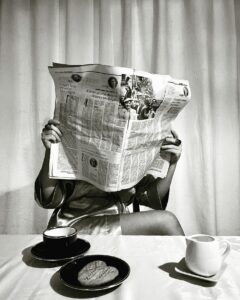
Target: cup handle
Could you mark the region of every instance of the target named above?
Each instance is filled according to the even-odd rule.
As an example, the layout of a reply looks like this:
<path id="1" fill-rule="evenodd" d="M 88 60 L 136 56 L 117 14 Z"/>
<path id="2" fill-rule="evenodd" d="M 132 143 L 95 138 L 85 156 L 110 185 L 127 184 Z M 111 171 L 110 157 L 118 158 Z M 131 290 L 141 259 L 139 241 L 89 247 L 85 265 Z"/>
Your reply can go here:
<path id="1" fill-rule="evenodd" d="M 225 240 L 221 241 L 226 244 L 226 248 L 222 254 L 221 253 L 223 261 L 225 260 L 228 255 L 230 251 L 231 247 L 229 242 Z"/>

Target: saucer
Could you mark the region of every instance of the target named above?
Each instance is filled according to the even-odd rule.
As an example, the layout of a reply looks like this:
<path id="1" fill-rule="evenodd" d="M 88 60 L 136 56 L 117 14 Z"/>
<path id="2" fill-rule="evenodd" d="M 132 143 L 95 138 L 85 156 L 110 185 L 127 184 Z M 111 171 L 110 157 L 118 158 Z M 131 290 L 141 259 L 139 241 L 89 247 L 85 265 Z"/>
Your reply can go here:
<path id="1" fill-rule="evenodd" d="M 106 255 L 88 255 L 74 259 L 62 266 L 59 272 L 60 278 L 64 285 L 76 290 L 83 291 L 100 291 L 110 289 L 119 286 L 129 276 L 130 272 L 130 266 L 123 260 L 117 257 Z M 89 263 L 93 261 L 97 261 L 100 260 L 106 263 L 106 265 L 114 267 L 118 270 L 119 273 L 117 277 L 110 281 L 102 284 L 98 286 L 85 286 L 81 284 L 78 280 L 78 274 L 83 267 Z"/>
<path id="2" fill-rule="evenodd" d="M 90 248 L 90 244 L 88 241 L 81 239 L 77 239 L 75 242 L 66 249 L 60 252 L 59 253 L 59 249 L 49 249 L 44 242 L 41 242 L 37 244 L 31 248 L 31 253 L 33 257 L 39 260 L 45 261 L 56 262 L 68 260 L 75 258 L 81 255 L 86 252 Z"/>
<path id="3" fill-rule="evenodd" d="M 177 265 L 175 268 L 175 271 L 180 274 L 190 277 L 203 280 L 209 282 L 216 283 L 219 279 L 225 270 L 227 266 L 226 262 L 225 264 L 224 262 L 221 268 L 218 273 L 212 276 L 207 277 L 196 274 L 190 271 L 187 267 L 185 261 L 184 257 Z"/>

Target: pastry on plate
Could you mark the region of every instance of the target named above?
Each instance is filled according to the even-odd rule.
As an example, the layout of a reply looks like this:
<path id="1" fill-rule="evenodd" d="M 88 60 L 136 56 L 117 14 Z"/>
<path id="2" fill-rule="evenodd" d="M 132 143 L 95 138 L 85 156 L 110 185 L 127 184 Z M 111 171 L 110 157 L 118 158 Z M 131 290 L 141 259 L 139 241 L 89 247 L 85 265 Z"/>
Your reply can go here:
<path id="1" fill-rule="evenodd" d="M 95 260 L 87 264 L 79 271 L 78 276 L 78 281 L 84 286 L 94 287 L 97 286 L 107 283 L 113 280 L 118 276 L 119 272 L 116 268 L 112 266 L 108 266 L 104 261 L 99 260 Z"/>

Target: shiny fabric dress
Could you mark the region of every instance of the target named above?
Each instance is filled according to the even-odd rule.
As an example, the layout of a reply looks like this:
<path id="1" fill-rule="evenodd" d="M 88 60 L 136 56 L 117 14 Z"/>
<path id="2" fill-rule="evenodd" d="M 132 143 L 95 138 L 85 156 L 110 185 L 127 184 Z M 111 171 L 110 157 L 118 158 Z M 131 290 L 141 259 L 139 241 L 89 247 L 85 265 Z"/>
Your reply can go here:
<path id="1" fill-rule="evenodd" d="M 91 184 L 84 181 L 58 180 L 56 186 L 52 195 L 48 201 L 43 197 L 41 188 L 38 177 L 35 183 L 35 200 L 41 207 L 49 209 L 55 209 L 48 223 L 48 228 L 62 226 L 72 226 L 77 228 L 78 232 L 84 234 L 110 234 L 121 234 L 120 217 L 121 214 L 129 213 L 128 205 L 132 203 L 134 198 L 136 198 L 136 192 L 137 188 L 135 187 L 117 192 L 106 192 L 99 189 Z M 142 205 L 149 205 L 152 198 L 157 196 L 156 188 L 148 188 L 153 181 L 148 177 L 146 175 L 142 181 L 142 185 L 146 187 L 145 192 L 138 196 L 138 200 Z"/>

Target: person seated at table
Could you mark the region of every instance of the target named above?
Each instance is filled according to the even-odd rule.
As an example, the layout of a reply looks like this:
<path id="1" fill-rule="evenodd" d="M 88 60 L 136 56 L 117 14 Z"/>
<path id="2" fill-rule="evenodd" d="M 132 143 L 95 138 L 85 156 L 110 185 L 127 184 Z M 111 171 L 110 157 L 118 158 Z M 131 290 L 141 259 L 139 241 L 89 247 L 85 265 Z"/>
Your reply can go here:
<path id="1" fill-rule="evenodd" d="M 35 182 L 35 199 L 41 207 L 54 210 L 47 227 L 71 226 L 76 228 L 81 234 L 94 234 L 103 233 L 133 235 L 184 235 L 183 230 L 178 220 L 174 214 L 165 210 L 167 203 L 170 186 L 178 160 L 181 154 L 181 144 L 177 146 L 170 144 L 177 139 L 177 135 L 173 131 L 173 136 L 166 138 L 166 143 L 159 151 L 171 154 L 170 166 L 166 177 L 162 179 L 160 178 L 155 179 L 151 176 L 147 175 L 134 187 L 116 192 L 106 192 L 99 189 L 90 183 L 80 180 L 65 180 L 53 179 L 48 177 L 50 149 L 52 143 L 61 143 L 62 133 L 59 128 L 60 122 L 57 120 L 49 120 L 42 132 L 42 142 L 46 149 L 42 166 L 39 174 Z M 133 199 L 137 199 L 140 204 L 152 208 L 151 210 L 129 213 L 128 205 L 132 203 Z"/>

